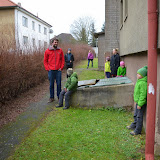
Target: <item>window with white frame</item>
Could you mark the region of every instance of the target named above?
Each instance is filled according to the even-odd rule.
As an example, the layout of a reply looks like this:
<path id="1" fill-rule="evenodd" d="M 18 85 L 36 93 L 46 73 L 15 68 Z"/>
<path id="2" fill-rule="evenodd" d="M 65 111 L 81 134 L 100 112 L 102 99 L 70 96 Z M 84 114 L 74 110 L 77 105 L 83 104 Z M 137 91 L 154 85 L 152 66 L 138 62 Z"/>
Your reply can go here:
<path id="1" fill-rule="evenodd" d="M 39 48 L 41 48 L 41 40 L 39 40 Z"/>
<path id="2" fill-rule="evenodd" d="M 41 33 L 41 25 L 39 25 L 39 33 Z"/>
<path id="3" fill-rule="evenodd" d="M 47 35 L 47 28 L 44 27 L 44 34 Z"/>
<path id="4" fill-rule="evenodd" d="M 47 42 L 44 42 L 44 49 L 47 49 L 48 46 L 46 45 L 48 45 Z"/>
<path id="5" fill-rule="evenodd" d="M 32 30 L 36 31 L 35 30 L 35 23 L 36 22 L 32 21 Z"/>
<path id="6" fill-rule="evenodd" d="M 23 26 L 28 27 L 28 18 L 27 18 L 23 16 L 22 18 L 22 22 Z"/>
<path id="7" fill-rule="evenodd" d="M 35 38 L 32 38 L 32 44 L 34 48 L 35 46 Z"/>
<path id="8" fill-rule="evenodd" d="M 23 44 L 26 45 L 28 44 L 28 37 L 27 36 L 23 36 Z"/>

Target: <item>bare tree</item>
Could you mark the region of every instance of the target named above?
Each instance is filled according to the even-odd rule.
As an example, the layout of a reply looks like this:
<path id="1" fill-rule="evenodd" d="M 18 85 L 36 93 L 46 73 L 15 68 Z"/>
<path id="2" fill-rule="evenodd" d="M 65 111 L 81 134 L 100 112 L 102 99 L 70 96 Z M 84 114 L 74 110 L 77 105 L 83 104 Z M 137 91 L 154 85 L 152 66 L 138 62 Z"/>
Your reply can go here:
<path id="1" fill-rule="evenodd" d="M 78 19 L 74 21 L 70 28 L 71 32 L 71 33 L 77 41 L 83 42 L 88 44 L 91 31 L 92 25 L 94 22 L 93 18 L 89 17 L 81 17 L 83 18 L 78 18 Z"/>
<path id="2" fill-rule="evenodd" d="M 104 21 L 102 28 L 101 26 L 101 31 L 104 32 L 105 32 L 105 23 Z"/>

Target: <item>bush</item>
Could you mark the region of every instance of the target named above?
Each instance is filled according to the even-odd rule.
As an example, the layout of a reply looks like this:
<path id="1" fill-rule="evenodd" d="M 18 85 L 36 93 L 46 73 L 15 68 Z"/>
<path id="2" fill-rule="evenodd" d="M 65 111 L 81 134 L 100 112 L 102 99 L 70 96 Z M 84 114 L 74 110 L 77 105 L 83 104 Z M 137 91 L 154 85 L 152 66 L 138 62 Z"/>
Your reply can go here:
<path id="1" fill-rule="evenodd" d="M 7 101 L 32 87 L 33 87 L 43 82 L 47 79 L 47 74 L 44 68 L 43 61 L 44 55 L 44 51 L 41 52 L 37 50 L 34 53 L 29 51 L 27 54 L 22 54 L 20 50 L 16 50 L 8 51 L 7 50 L 12 47 L 3 46 L 3 49 L 1 46 L 0 51 L 0 101 L 1 103 L 5 103 Z M 88 50 L 91 49 L 88 45 L 80 44 L 60 44 L 60 46 L 63 50 L 65 55 L 66 51 L 67 52 L 68 48 L 71 48 L 75 58 L 75 62 L 77 62 L 83 59 L 86 59 L 87 57 Z"/>

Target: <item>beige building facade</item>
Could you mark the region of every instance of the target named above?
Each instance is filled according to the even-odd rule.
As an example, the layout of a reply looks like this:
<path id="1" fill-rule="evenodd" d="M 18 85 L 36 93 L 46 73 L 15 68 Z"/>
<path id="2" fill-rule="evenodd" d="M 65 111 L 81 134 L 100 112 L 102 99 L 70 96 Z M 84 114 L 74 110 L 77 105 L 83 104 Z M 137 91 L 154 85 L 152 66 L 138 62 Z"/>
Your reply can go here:
<path id="1" fill-rule="evenodd" d="M 121 57 L 125 62 L 127 69 L 127 77 L 129 77 L 135 84 L 136 82 L 136 74 L 138 69 L 148 64 L 147 52 L 148 48 L 148 20 L 147 1 L 145 0 L 138 1 L 140 0 L 129 1 L 125 0 L 121 0 L 120 5 L 121 10 L 120 19 L 120 55 Z M 155 153 L 159 155 L 160 155 L 160 53 L 158 49 L 158 58 L 157 60 L 158 64 L 157 69 L 158 69 L 157 74 L 157 101 L 156 110 L 157 108 L 156 115 L 156 124 L 155 145 Z M 158 48 L 159 50 L 160 48 L 160 42 L 159 37 L 160 39 L 159 31 L 158 33 Z M 160 30 L 160 24 L 157 29 Z"/>

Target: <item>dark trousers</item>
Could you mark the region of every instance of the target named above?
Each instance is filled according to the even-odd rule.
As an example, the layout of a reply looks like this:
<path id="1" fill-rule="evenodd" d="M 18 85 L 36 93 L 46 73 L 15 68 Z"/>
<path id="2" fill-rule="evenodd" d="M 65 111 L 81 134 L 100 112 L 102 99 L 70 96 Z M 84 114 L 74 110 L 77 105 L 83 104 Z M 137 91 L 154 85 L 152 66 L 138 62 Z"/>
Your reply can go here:
<path id="1" fill-rule="evenodd" d="M 130 126 L 133 128 L 135 128 L 134 132 L 138 134 L 141 134 L 143 123 L 143 115 L 146 105 L 146 104 L 141 107 L 141 109 L 137 109 L 137 103 L 136 106 L 134 113 L 134 121 Z"/>
<path id="2" fill-rule="evenodd" d="M 92 68 L 93 66 L 93 59 L 88 59 L 88 68 L 89 66 L 90 60 L 92 63 Z"/>
<path id="3" fill-rule="evenodd" d="M 69 91 L 65 92 L 65 90 L 62 90 L 59 97 L 59 106 L 63 106 L 63 100 L 65 95 L 65 107 L 69 108 L 70 104 L 69 104 L 71 93 L 72 95 L 73 91 Z"/>
<path id="4" fill-rule="evenodd" d="M 109 78 L 110 78 L 110 74 L 111 76 L 110 72 L 104 72 L 106 73 L 106 77 Z"/>
<path id="5" fill-rule="evenodd" d="M 61 91 L 61 71 L 55 70 L 52 70 L 48 71 L 48 76 L 50 83 L 50 98 L 54 98 L 54 83 L 56 79 L 57 89 L 57 96 L 59 99 L 59 95 Z"/>

